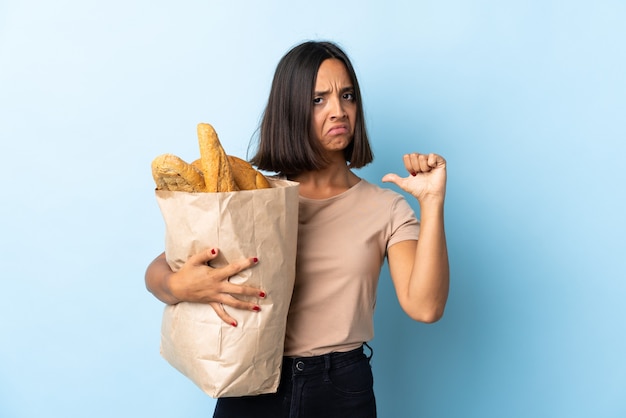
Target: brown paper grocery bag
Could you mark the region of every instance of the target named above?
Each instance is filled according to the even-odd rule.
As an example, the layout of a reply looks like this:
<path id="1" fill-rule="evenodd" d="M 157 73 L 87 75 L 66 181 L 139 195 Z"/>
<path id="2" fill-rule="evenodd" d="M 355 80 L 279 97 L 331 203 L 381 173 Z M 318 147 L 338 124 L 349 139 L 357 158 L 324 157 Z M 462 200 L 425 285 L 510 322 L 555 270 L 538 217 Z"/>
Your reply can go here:
<path id="1" fill-rule="evenodd" d="M 295 263 L 298 220 L 298 183 L 269 178 L 273 188 L 220 193 L 196 193 L 156 191 L 156 198 L 165 222 L 166 237 L 165 252 L 168 263 L 174 271 L 178 270 L 189 256 L 211 247 L 217 247 L 220 251 L 218 258 L 211 262 L 211 266 L 220 267 L 240 258 L 256 256 L 260 261 L 257 265 L 230 278 L 233 283 L 244 283 L 266 290 L 267 296 L 260 303 L 261 311 L 257 313 L 230 308 L 229 313 L 238 319 L 238 327 L 224 323 L 208 304 L 185 303 L 165 306 L 162 322 L 161 339 L 161 354 L 165 359 L 206 393 L 214 398 L 272 393 L 277 390 L 282 362 L 286 320 L 295 278 Z"/>

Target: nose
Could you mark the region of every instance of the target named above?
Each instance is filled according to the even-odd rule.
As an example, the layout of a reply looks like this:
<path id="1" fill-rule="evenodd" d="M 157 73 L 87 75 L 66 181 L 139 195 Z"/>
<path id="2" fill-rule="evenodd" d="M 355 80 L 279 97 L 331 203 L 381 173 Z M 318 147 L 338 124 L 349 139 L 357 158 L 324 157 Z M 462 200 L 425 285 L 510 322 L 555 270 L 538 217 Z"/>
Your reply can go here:
<path id="1" fill-rule="evenodd" d="M 340 119 L 344 118 L 347 114 L 345 110 L 343 101 L 342 101 L 341 97 L 335 97 L 331 104 L 330 115 L 331 119 Z"/>

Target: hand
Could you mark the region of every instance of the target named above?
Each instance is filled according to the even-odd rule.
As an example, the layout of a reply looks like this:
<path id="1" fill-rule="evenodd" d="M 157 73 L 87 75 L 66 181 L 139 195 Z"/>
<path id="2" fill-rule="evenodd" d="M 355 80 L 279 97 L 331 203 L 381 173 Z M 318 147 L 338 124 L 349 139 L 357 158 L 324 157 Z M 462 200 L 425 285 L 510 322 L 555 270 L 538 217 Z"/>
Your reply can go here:
<path id="1" fill-rule="evenodd" d="M 411 194 L 418 199 L 420 203 L 433 200 L 443 203 L 445 195 L 446 181 L 446 162 L 444 158 L 436 154 L 427 154 L 412 153 L 403 155 L 404 166 L 410 175 L 403 178 L 393 173 L 387 174 L 382 178 L 382 182 L 390 182 L 395 184 L 403 190 Z"/>
<path id="2" fill-rule="evenodd" d="M 218 250 L 214 248 L 199 253 L 190 257 L 181 268 L 170 276 L 169 281 L 171 292 L 178 300 L 183 301 L 201 303 L 208 303 L 222 320 L 233 326 L 237 326 L 237 321 L 224 310 L 225 305 L 233 308 L 247 310 L 260 311 L 259 305 L 253 302 L 241 300 L 238 296 L 261 298 L 265 297 L 265 293 L 259 289 L 250 286 L 233 284 L 229 281 L 229 277 L 253 266 L 259 261 L 255 258 L 248 258 L 239 260 L 220 268 L 213 268 L 207 264 L 218 256 Z"/>

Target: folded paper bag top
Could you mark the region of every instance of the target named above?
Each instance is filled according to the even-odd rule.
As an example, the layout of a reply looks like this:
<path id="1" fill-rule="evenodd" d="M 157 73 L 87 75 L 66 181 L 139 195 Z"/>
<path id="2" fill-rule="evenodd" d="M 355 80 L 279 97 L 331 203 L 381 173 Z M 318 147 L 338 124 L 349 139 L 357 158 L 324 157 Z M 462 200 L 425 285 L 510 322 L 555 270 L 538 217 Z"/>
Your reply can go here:
<path id="1" fill-rule="evenodd" d="M 156 190 L 156 198 L 165 222 L 165 250 L 167 262 L 174 271 L 178 270 L 190 256 L 208 248 L 219 248 L 220 254 L 210 265 L 220 267 L 238 259 L 255 256 L 261 260 L 258 264 L 230 278 L 233 283 L 249 285 L 263 289 L 267 295 L 260 303 L 262 308 L 259 313 L 226 308 L 238 321 L 237 328 L 224 323 L 209 305 L 184 302 L 164 307 L 161 334 L 161 354 L 170 364 L 195 383 L 199 388 L 212 397 L 244 396 L 276 392 L 279 383 L 287 314 L 294 284 L 298 221 L 298 183 L 286 180 L 269 178 L 272 188 L 220 193 L 188 193 Z"/>

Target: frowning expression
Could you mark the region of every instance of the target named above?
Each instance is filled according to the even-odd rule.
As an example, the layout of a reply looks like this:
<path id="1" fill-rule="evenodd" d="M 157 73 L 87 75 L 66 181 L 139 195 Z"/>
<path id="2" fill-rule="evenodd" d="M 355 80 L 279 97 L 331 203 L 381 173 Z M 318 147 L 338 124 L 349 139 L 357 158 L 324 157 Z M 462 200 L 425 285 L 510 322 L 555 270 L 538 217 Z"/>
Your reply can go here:
<path id="1" fill-rule="evenodd" d="M 331 58 L 323 61 L 318 70 L 313 97 L 313 110 L 311 132 L 311 136 L 320 142 L 324 150 L 330 153 L 340 153 L 343 157 L 343 151 L 353 139 L 357 109 L 353 83 L 345 66 L 340 60 Z"/>

